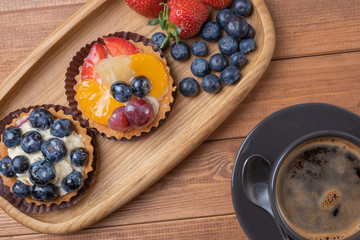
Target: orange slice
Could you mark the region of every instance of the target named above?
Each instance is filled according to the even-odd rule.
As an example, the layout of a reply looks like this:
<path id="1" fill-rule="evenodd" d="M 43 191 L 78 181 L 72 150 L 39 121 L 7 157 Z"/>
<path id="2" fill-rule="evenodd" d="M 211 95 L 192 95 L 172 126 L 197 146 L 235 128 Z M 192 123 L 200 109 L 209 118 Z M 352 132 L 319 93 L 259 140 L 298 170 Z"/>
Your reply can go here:
<path id="1" fill-rule="evenodd" d="M 144 76 L 148 78 L 151 84 L 150 96 L 151 95 L 156 98 L 161 98 L 165 94 L 167 86 L 168 79 L 168 75 L 164 65 L 157 57 L 151 54 L 147 53 L 139 53 L 132 56 L 131 67 L 134 71 L 136 76 Z"/>
<path id="2" fill-rule="evenodd" d="M 83 81 L 78 84 L 77 95 L 78 101 L 82 111 L 85 112 L 88 117 L 96 122 L 104 125 L 108 125 L 108 120 L 115 109 L 119 107 L 124 106 L 124 104 L 116 101 L 112 96 L 109 90 L 106 89 L 97 82 L 95 81 Z"/>

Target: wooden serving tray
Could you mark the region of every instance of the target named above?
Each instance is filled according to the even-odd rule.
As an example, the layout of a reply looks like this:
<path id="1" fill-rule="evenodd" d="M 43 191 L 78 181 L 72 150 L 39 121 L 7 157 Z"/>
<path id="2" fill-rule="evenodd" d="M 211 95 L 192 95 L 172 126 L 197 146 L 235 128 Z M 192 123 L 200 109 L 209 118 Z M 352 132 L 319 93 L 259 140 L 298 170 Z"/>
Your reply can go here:
<path id="1" fill-rule="evenodd" d="M 275 44 L 275 33 L 271 17 L 263 0 L 252 0 L 254 7 L 253 13 L 248 20 L 254 28 L 256 32 L 255 40 L 258 48 L 249 55 L 249 61 L 245 68 L 241 70 L 242 74 L 241 81 L 231 86 L 224 86 L 220 92 L 214 95 L 208 94 L 203 91 L 195 98 L 186 98 L 178 94 L 172 112 L 162 126 L 152 133 L 132 141 L 120 142 L 111 141 L 97 136 L 98 166 L 97 177 L 93 185 L 81 201 L 74 206 L 68 209 L 42 214 L 25 214 L 16 209 L 4 199 L 0 197 L 0 207 L 8 214 L 20 223 L 36 231 L 53 234 L 63 234 L 80 230 L 100 220 L 128 202 L 151 185 L 174 167 L 199 145 L 202 141 L 222 123 L 245 97 L 256 84 L 266 69 L 271 59 Z M 64 87 L 64 82 L 66 70 L 71 59 L 79 49 L 99 37 L 118 31 L 131 31 L 150 37 L 155 32 L 160 31 L 159 27 L 146 26 L 148 19 L 141 16 L 130 10 L 124 1 L 114 0 L 91 0 L 78 11 L 35 49 L 0 86 L 0 115 L 1 119 L 10 112 L 25 106 L 48 103 L 53 104 L 67 105 Z M 184 62 L 174 61 L 171 57 L 167 58 L 171 69 L 171 73 L 177 85 L 185 77 L 193 76 L 190 70 L 190 65 L 195 56 Z M 218 51 L 217 43 L 208 43 L 210 51 L 206 59 Z M 189 45 L 197 39 L 193 38 L 186 41 Z M 165 56 L 170 56 L 169 47 L 165 52 Z M 216 17 L 216 11 L 212 10 L 212 19 Z"/>

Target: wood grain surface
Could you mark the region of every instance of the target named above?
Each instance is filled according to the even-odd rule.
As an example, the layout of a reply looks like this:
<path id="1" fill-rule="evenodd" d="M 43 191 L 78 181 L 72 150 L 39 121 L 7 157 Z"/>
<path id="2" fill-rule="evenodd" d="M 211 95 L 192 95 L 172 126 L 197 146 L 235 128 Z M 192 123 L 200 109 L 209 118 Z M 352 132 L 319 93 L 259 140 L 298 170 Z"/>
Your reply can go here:
<path id="1" fill-rule="evenodd" d="M 321 102 L 335 104 L 360 114 L 360 24 L 360 6 L 357 0 L 341 1 L 337 0 L 331 1 L 324 0 L 314 1 L 308 0 L 300 1 L 265 0 L 273 18 L 277 35 L 277 42 L 274 58 L 265 74 L 257 85 L 237 108 L 214 133 L 189 156 L 150 188 L 126 205 L 91 227 L 78 233 L 56 238 L 57 239 L 247 239 L 243 231 L 237 222 L 232 206 L 230 192 L 230 181 L 232 168 L 235 156 L 244 138 L 255 125 L 272 112 L 290 105 L 307 102 Z M 83 0 L 49 0 L 45 1 L 27 0 L 2 0 L 0 4 L 0 36 L 3 41 L 0 45 L 0 81 L 4 80 L 17 65 L 44 39 L 87 1 Z M 54 239 L 54 236 L 39 234 L 19 224 L 0 210 L 0 239 Z"/>
<path id="2" fill-rule="evenodd" d="M 273 54 L 275 43 L 275 35 L 273 23 L 265 4 L 262 0 L 253 0 L 253 11 L 248 20 L 256 30 L 255 40 L 257 44 L 257 49 L 248 55 L 248 64 L 241 70 L 242 76 L 239 82 L 230 86 L 224 86 L 218 94 L 208 94 L 203 91 L 195 98 L 189 98 L 179 95 L 170 115 L 164 124 L 150 134 L 132 141 L 115 142 L 98 136 L 96 147 L 98 158 L 97 179 L 84 198 L 73 207 L 59 211 L 44 214 L 22 213 L 4 199 L 0 199 L 0 207 L 8 214 L 20 223 L 39 232 L 54 234 L 62 234 L 78 231 L 99 221 L 128 202 L 155 182 L 180 162 L 225 120 L 256 84 L 267 68 Z M 140 16 L 133 11 L 129 11 L 125 1 L 103 0 L 92 0 L 64 22 L 61 27 L 48 36 L 10 75 L 7 79 L 0 84 L 0 118 L 5 116 L 11 110 L 40 103 L 47 103 L 67 105 L 64 92 L 64 75 L 71 59 L 79 49 L 100 36 L 119 31 L 131 31 L 150 37 L 157 29 L 146 25 L 148 19 Z M 176 85 L 180 84 L 180 80 L 191 75 L 190 64 L 193 57 L 187 61 L 179 62 L 171 58 L 166 58 Z M 207 58 L 219 50 L 217 43 L 208 43 L 209 53 Z M 212 9 L 212 18 L 217 14 Z M 165 54 L 169 55 L 169 47 Z"/>

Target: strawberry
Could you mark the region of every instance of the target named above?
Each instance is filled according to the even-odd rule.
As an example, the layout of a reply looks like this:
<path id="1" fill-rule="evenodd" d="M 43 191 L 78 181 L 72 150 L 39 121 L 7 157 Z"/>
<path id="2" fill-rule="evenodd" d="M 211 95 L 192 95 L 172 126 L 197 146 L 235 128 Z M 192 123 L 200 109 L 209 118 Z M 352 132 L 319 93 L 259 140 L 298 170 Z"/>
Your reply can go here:
<path id="1" fill-rule="evenodd" d="M 121 38 L 115 37 L 104 37 L 103 39 L 105 43 L 105 45 L 108 51 L 112 56 L 125 55 L 130 55 L 138 53 L 140 53 L 140 52 L 133 44 L 126 40 Z"/>
<path id="2" fill-rule="evenodd" d="M 168 4 L 164 4 L 164 10 L 160 14 L 159 18 L 154 19 L 148 22 L 149 25 L 155 25 L 160 24 L 161 28 L 167 31 L 168 37 L 164 40 L 163 45 L 165 45 L 169 38 L 175 39 L 177 43 L 180 38 L 186 38 L 191 37 L 197 34 L 200 30 L 204 22 L 208 19 L 209 15 L 209 9 L 207 5 L 202 2 L 198 0 L 171 0 Z"/>
<path id="3" fill-rule="evenodd" d="M 100 43 L 95 43 L 90 50 L 88 56 L 86 57 L 82 66 L 82 80 L 88 80 L 92 79 L 96 80 L 98 78 L 98 74 L 94 70 L 95 64 L 99 62 L 101 59 L 105 59 L 109 53 L 113 56 L 124 55 L 130 55 L 135 54 L 140 52 L 133 44 L 126 40 L 121 38 L 115 37 L 104 37 L 105 47 Z"/>
<path id="4" fill-rule="evenodd" d="M 163 8 L 163 6 L 159 4 L 164 3 L 165 3 L 165 0 L 125 0 L 129 7 L 131 8 L 141 15 L 149 18 L 153 18 L 158 17 L 160 12 Z"/>
<path id="5" fill-rule="evenodd" d="M 217 9 L 223 9 L 227 8 L 230 4 L 232 4 L 234 0 L 200 0 L 206 4 L 211 6 Z"/>
<path id="6" fill-rule="evenodd" d="M 207 6 L 201 2 L 197 0 L 173 0 L 168 3 L 170 8 L 169 15 L 169 22 L 173 23 L 181 28 L 182 30 L 179 36 L 180 38 L 184 38 L 191 37 L 197 34 L 204 22 L 208 19 L 209 15 L 209 10 Z"/>
<path id="7" fill-rule="evenodd" d="M 97 75 L 94 71 L 95 64 L 101 60 L 102 59 L 106 58 L 107 54 L 107 52 L 105 48 L 102 44 L 96 42 L 90 50 L 88 56 L 86 57 L 82 66 L 82 80 L 96 79 Z"/>

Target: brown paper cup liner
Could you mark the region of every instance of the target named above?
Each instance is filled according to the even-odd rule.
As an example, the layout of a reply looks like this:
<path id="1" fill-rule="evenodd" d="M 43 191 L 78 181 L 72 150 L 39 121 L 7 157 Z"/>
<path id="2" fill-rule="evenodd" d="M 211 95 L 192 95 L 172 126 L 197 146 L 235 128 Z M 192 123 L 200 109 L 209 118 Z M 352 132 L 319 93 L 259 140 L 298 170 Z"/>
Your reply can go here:
<path id="1" fill-rule="evenodd" d="M 7 200 L 11 204 L 16 208 L 21 211 L 27 213 L 41 213 L 59 210 L 67 208 L 77 203 L 86 193 L 95 179 L 96 161 L 97 156 L 95 148 L 95 140 L 94 135 L 92 131 L 87 129 L 86 133 L 91 139 L 91 144 L 93 147 L 93 152 L 92 171 L 88 173 L 87 178 L 85 179 L 83 187 L 78 191 L 76 195 L 70 198 L 70 201 L 64 202 L 57 204 L 54 203 L 48 206 L 44 204 L 38 205 L 34 203 L 29 203 L 24 199 L 19 198 L 10 191 L 10 187 L 3 184 L 3 180 L 0 176 L 0 196 Z M 70 108 L 58 105 L 37 105 L 19 109 L 9 114 L 3 119 L 0 122 L 0 135 L 2 135 L 7 125 L 11 124 L 13 120 L 19 118 L 22 113 L 27 113 L 36 108 L 53 109 L 57 112 L 62 111 L 67 115 L 72 115 L 74 119 L 75 119 Z"/>
<path id="2" fill-rule="evenodd" d="M 170 95 L 169 108 L 164 111 L 164 116 L 158 120 L 155 119 L 146 130 L 130 136 L 131 137 L 117 137 L 110 132 L 114 130 L 112 130 L 106 126 L 102 125 L 97 127 L 91 125 L 97 124 L 90 124 L 88 119 L 84 118 L 82 113 L 79 108 L 78 103 L 76 97 L 76 86 L 78 82 L 77 78 L 80 73 L 80 69 L 91 48 L 95 43 L 99 42 L 104 45 L 104 42 L 102 38 L 98 38 L 97 40 L 92 42 L 79 50 L 73 58 L 67 70 L 65 82 L 65 87 L 67 99 L 69 103 L 69 106 L 73 113 L 73 116 L 81 123 L 88 128 L 92 129 L 95 133 L 100 135 L 105 138 L 116 141 L 133 140 L 137 137 L 146 135 L 150 133 L 155 129 L 162 125 L 164 121 L 168 116 L 173 106 L 176 92 L 173 81 L 169 73 L 172 83 L 169 91 L 172 92 L 168 95 Z M 105 37 L 117 37 L 132 41 L 138 46 L 137 44 L 141 44 L 146 47 L 151 47 L 151 49 L 158 54 L 164 61 L 166 63 L 165 57 L 163 53 L 159 47 L 152 41 L 144 36 L 140 35 L 136 33 L 128 32 L 118 32 L 104 36 Z M 160 116 L 160 109 L 158 114 Z"/>

